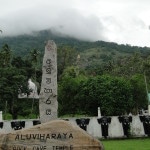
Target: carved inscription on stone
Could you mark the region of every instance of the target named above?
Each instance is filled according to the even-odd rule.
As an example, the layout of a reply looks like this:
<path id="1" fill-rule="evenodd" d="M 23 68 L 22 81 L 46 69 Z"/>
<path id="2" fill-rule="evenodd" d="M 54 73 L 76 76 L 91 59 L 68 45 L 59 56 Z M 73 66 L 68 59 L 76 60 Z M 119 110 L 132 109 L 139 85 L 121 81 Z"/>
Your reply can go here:
<path id="1" fill-rule="evenodd" d="M 43 123 L 41 124 L 28 129 L 17 131 L 4 135 L 1 134 L 0 139 L 0 150 L 103 150 L 103 148 L 100 142 L 89 135 L 77 126 L 76 126 L 72 124 L 68 121 L 58 120 L 54 120 L 47 123 Z"/>
<path id="2" fill-rule="evenodd" d="M 57 119 L 57 111 L 58 107 L 57 96 L 57 52 L 56 43 L 55 45 L 54 41 L 48 41 L 45 47 L 45 52 L 43 60 L 43 64 L 42 71 L 43 72 L 42 77 L 41 89 L 39 99 L 40 119 L 42 123 L 47 122 L 51 120 Z"/>

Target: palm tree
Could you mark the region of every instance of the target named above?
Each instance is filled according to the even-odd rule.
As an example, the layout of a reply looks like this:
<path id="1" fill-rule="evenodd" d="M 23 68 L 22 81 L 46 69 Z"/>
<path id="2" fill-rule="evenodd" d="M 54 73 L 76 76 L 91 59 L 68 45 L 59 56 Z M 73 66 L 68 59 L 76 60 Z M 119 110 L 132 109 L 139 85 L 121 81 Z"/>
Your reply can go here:
<path id="1" fill-rule="evenodd" d="M 37 79 L 36 75 L 37 67 L 38 67 L 39 57 L 40 52 L 36 49 L 32 49 L 34 50 L 31 50 L 30 55 L 31 53 L 30 57 L 31 55 L 31 61 L 34 67 L 34 80 L 36 84 L 36 77 Z M 31 115 L 33 111 L 34 101 L 34 96 L 32 102 Z"/>
<path id="2" fill-rule="evenodd" d="M 34 69 L 34 79 L 36 82 L 36 72 L 38 65 L 39 60 L 39 56 L 40 52 L 36 49 L 32 49 L 34 50 L 31 50 L 30 55 L 31 53 L 30 58 L 31 56 L 31 61 L 33 65 Z"/>
<path id="3" fill-rule="evenodd" d="M 1 67 L 5 67 L 10 66 L 11 56 L 11 51 L 8 45 L 6 44 L 2 47 L 2 51 L 0 53 L 1 59 L 0 63 Z"/>

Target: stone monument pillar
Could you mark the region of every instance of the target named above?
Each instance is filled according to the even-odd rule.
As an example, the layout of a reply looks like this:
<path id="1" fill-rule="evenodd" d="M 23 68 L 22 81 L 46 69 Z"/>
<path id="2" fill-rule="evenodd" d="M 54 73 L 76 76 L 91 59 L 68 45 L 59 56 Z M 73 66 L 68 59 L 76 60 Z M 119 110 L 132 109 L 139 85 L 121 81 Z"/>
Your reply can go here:
<path id="1" fill-rule="evenodd" d="M 43 60 L 42 73 L 43 71 L 42 78 L 41 89 L 39 97 L 39 105 L 40 115 L 40 119 L 42 123 L 47 122 L 51 120 L 57 119 L 57 111 L 58 107 L 57 96 L 57 50 L 55 42 L 49 40 L 46 45 L 45 48 L 45 52 Z"/>

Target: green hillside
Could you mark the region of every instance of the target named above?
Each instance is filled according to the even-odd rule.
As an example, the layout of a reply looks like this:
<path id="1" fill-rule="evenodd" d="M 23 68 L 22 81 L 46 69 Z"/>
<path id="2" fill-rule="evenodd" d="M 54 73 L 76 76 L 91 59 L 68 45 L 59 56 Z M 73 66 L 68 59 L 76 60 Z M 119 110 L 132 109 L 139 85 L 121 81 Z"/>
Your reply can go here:
<path id="1" fill-rule="evenodd" d="M 115 43 L 106 42 L 102 41 L 90 42 L 82 41 L 68 37 L 64 37 L 61 35 L 57 35 L 53 34 L 50 30 L 45 30 L 38 32 L 34 32 L 30 35 L 22 35 L 14 37 L 1 37 L 0 40 L 0 47 L 7 43 L 9 45 L 15 56 L 19 56 L 23 57 L 27 55 L 32 49 L 36 49 L 40 51 L 43 54 L 45 43 L 46 41 L 50 39 L 55 41 L 58 47 L 62 46 L 63 45 L 67 45 L 73 47 L 81 57 L 81 62 L 86 66 L 90 63 L 101 63 L 110 61 L 119 57 L 122 57 L 130 55 L 136 52 L 140 52 L 142 55 L 146 55 L 150 54 L 150 48 L 146 47 L 141 47 L 126 45 L 119 45 Z"/>
<path id="2" fill-rule="evenodd" d="M 55 41 L 57 45 L 58 75 L 58 92 L 59 112 L 59 116 L 71 114 L 76 115 L 74 114 L 94 116 L 97 115 L 97 107 L 101 106 L 102 115 L 119 115 L 129 113 L 137 114 L 140 108 L 147 109 L 147 94 L 150 93 L 150 48 L 146 47 L 141 47 L 126 45 L 120 45 L 113 43 L 101 41 L 91 42 L 82 41 L 68 37 L 66 37 L 55 35 L 50 31 L 44 30 L 46 31 L 35 32 L 31 35 L 22 35 L 14 37 L 1 37 L 0 40 L 0 104 L 0 110 L 4 111 L 7 118 L 6 111 L 13 116 L 13 120 L 20 116 L 29 117 L 33 115 L 38 116 L 38 106 L 35 102 L 34 109 L 31 108 L 32 102 L 23 104 L 18 99 L 18 92 L 20 91 L 29 94 L 30 92 L 26 83 L 29 78 L 30 78 L 37 83 L 39 93 L 42 73 L 41 65 L 43 57 L 45 42 L 50 39 Z M 147 90 L 145 87 L 147 82 Z M 8 105 L 6 109 L 6 104 Z"/>

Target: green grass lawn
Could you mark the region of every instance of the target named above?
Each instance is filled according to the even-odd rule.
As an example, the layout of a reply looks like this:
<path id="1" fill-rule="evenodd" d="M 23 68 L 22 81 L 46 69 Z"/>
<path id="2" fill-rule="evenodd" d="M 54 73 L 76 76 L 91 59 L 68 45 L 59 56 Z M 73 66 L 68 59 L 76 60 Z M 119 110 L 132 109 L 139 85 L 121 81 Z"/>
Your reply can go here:
<path id="1" fill-rule="evenodd" d="M 105 150 L 150 150 L 150 138 L 141 138 L 139 139 L 133 139 L 117 140 L 101 140 L 101 141 L 104 146 Z"/>

